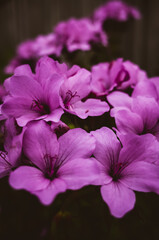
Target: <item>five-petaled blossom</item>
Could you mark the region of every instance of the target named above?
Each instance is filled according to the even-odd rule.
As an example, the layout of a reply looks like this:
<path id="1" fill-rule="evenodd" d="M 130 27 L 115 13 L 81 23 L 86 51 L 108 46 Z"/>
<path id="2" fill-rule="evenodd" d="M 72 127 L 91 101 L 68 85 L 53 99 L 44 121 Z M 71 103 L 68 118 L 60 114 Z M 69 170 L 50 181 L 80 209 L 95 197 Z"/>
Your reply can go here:
<path id="1" fill-rule="evenodd" d="M 90 158 L 95 147 L 95 141 L 92 136 L 81 129 L 72 129 L 57 139 L 56 134 L 52 132 L 49 125 L 43 121 L 30 123 L 24 134 L 23 145 L 24 154 L 28 160 L 28 165 L 19 167 L 14 171 L 10 175 L 9 181 L 12 187 L 16 189 L 25 189 L 38 197 L 43 204 L 48 205 L 53 201 L 56 195 L 69 189 L 76 190 L 86 185 L 93 184 L 98 177 L 98 170 L 95 162 L 93 158 Z"/>
<path id="2" fill-rule="evenodd" d="M 104 201 L 108 204 L 110 211 L 112 215 L 119 218 L 125 215 L 126 213 L 134 208 L 135 200 L 135 195 L 133 191 L 149 192 L 151 191 L 159 193 L 159 187 L 158 183 L 159 179 L 159 152 L 158 143 L 154 136 L 149 134 L 144 136 L 137 137 L 133 135 L 128 135 L 123 139 L 123 148 L 120 142 L 117 138 L 113 131 L 108 128 L 104 127 L 100 129 L 92 132 L 92 134 L 96 140 L 96 147 L 94 153 L 100 172 L 98 182 L 95 183 L 101 186 L 101 194 Z"/>

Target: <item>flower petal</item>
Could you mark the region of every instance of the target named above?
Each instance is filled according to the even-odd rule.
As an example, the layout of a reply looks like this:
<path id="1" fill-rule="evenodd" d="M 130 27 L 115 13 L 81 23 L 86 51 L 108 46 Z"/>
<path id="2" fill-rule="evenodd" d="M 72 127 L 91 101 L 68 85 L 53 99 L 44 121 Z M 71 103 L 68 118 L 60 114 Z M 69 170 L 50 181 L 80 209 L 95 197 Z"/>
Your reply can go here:
<path id="1" fill-rule="evenodd" d="M 159 193 L 159 166 L 147 162 L 141 161 L 137 162 L 135 161 L 130 164 L 124 169 L 122 173 L 122 177 L 120 181 L 126 186 L 136 191 L 149 192 L 154 192 Z"/>
<path id="2" fill-rule="evenodd" d="M 16 171 L 11 172 L 9 179 L 9 182 L 12 187 L 16 189 L 24 189 L 31 192 L 44 189 L 49 185 L 50 181 L 49 179 L 45 178 L 43 172 L 38 169 L 34 167 L 26 166 L 20 166 L 20 167 L 15 170 Z"/>
<path id="3" fill-rule="evenodd" d="M 98 161 L 103 165 L 109 169 L 111 161 L 113 160 L 113 161 L 117 162 L 120 150 L 121 150 L 121 145 L 113 131 L 108 128 L 104 127 L 102 127 L 102 128 L 95 131 L 92 131 L 91 133 L 94 137 L 96 141 L 96 147 L 93 154 L 97 160 Z"/>
<path id="4" fill-rule="evenodd" d="M 157 90 L 155 86 L 152 82 L 148 81 L 142 81 L 138 83 L 135 87 L 132 94 L 132 97 L 142 96 L 147 97 L 152 97 L 156 99 L 156 100 L 158 99 L 158 95 Z"/>
<path id="5" fill-rule="evenodd" d="M 73 109 L 73 110 L 77 116 L 83 119 L 87 118 L 89 116 L 99 116 L 109 111 L 109 107 L 107 103 L 98 99 L 89 99 L 84 102 L 79 101 L 72 105 Z"/>
<path id="6" fill-rule="evenodd" d="M 123 135 L 121 139 L 123 146 L 122 150 L 120 152 L 119 158 L 119 162 L 122 162 L 131 163 L 135 161 L 143 161 L 159 165 L 159 143 L 156 138 L 156 137 L 151 134 L 147 134 L 139 136 L 134 134 L 128 134 L 124 136 Z"/>
<path id="7" fill-rule="evenodd" d="M 115 118 L 115 120 L 117 127 L 120 132 L 125 134 L 126 133 L 133 133 L 131 132 L 138 134 L 142 133 L 142 132 L 144 128 L 143 122 L 141 116 L 136 113 L 132 112 L 130 109 L 122 107 L 117 107 L 113 109 L 112 108 L 110 115 Z"/>
<path id="8" fill-rule="evenodd" d="M 39 113 L 31 109 L 32 104 L 32 100 L 30 99 L 25 98 L 21 97 L 16 97 L 12 98 L 8 98 L 4 103 L 1 108 L 2 112 L 3 113 L 9 116 L 17 118 L 22 117 L 27 119 L 26 122 L 29 122 L 27 121 L 32 120 L 39 116 Z"/>
<path id="9" fill-rule="evenodd" d="M 58 145 L 56 134 L 54 134 L 51 130 L 50 126 L 48 125 L 43 121 L 39 121 L 37 122 L 31 123 L 26 130 L 24 134 L 24 138 L 23 142 L 24 148 L 24 152 L 29 159 L 37 166 L 43 171 L 44 171 L 46 167 L 45 156 L 47 155 L 53 158 L 54 157 L 58 155 L 58 151 L 59 143 Z"/>
<path id="10" fill-rule="evenodd" d="M 41 119 L 44 119 L 47 123 L 49 121 L 58 123 L 59 122 L 61 117 L 64 112 L 62 108 L 58 108 L 54 110 L 49 114 L 45 116 L 41 116 Z"/>
<path id="11" fill-rule="evenodd" d="M 132 99 L 128 94 L 121 92 L 115 91 L 113 92 L 107 96 L 107 99 L 110 104 L 114 107 L 126 107 L 131 108 Z"/>
<path id="12" fill-rule="evenodd" d="M 132 111 L 136 113 L 141 116 L 142 119 L 144 124 L 144 128 L 145 130 L 149 130 L 149 129 L 153 128 L 159 119 L 159 106 L 155 99 L 153 98 L 142 97 L 138 97 L 134 99 L 132 103 Z"/>
<path id="13" fill-rule="evenodd" d="M 50 183 L 45 189 L 38 191 L 32 192 L 32 194 L 36 195 L 40 200 L 42 204 L 47 205 L 51 204 L 55 198 L 59 193 L 65 192 L 67 188 L 65 182 L 59 179 L 54 179 L 54 180 L 50 182 Z"/>
<path id="14" fill-rule="evenodd" d="M 27 63 L 26 65 L 22 65 L 17 67 L 14 71 L 14 74 L 17 76 L 26 76 L 30 78 L 35 78 L 34 74 L 33 74 L 31 69 L 29 65 Z"/>
<path id="15" fill-rule="evenodd" d="M 33 79 L 28 77 L 29 76 L 13 76 L 10 80 L 10 84 L 9 89 L 12 96 L 21 97 L 32 99 L 41 99 L 41 97 L 43 93 L 42 89 L 39 83 Z"/>
<path id="16" fill-rule="evenodd" d="M 130 189 L 126 187 L 121 183 L 116 183 L 112 182 L 112 183 L 105 185 L 101 187 L 101 194 L 104 201 L 108 204 L 111 214 L 116 217 L 119 218 L 123 217 L 125 214 L 134 208 L 135 200 L 135 196 L 134 192 Z"/>
<path id="17" fill-rule="evenodd" d="M 61 76 L 62 75 L 63 75 L 67 72 L 67 68 L 66 64 L 63 63 L 63 64 L 58 63 L 58 61 L 54 61 L 53 59 L 46 56 L 45 56 L 41 58 L 40 59 L 37 63 L 36 68 L 36 77 L 38 82 L 43 86 L 45 86 L 46 83 L 51 76 L 52 78 L 52 75 L 57 74 Z"/>
<path id="18" fill-rule="evenodd" d="M 68 161 L 60 167 L 59 172 L 58 170 L 58 175 L 60 179 L 64 180 L 67 185 L 68 189 L 70 189 L 74 190 L 79 189 L 86 185 L 92 184 L 95 185 L 99 185 L 99 172 L 95 159 L 91 159 L 77 158 L 70 161 Z"/>
<path id="19" fill-rule="evenodd" d="M 70 130 L 59 138 L 58 140 L 59 144 L 59 163 L 64 163 L 71 160 L 78 158 L 87 158 L 91 156 L 95 147 L 95 141 L 93 137 L 94 136 L 92 136 L 82 129 L 78 128 L 74 129 L 72 129 Z"/>

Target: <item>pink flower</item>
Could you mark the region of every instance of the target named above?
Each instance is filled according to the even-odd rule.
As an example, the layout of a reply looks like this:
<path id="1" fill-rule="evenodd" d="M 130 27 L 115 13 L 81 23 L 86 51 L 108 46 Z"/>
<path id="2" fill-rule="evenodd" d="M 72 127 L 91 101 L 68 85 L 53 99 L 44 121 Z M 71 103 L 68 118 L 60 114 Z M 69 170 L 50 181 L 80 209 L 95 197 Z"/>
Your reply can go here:
<path id="1" fill-rule="evenodd" d="M 100 129 L 93 132 L 92 134 L 96 140 L 96 147 L 94 153 L 100 172 L 98 180 L 95 185 L 101 185 L 101 194 L 104 201 L 108 204 L 110 211 L 112 215 L 119 218 L 125 215 L 126 213 L 134 208 L 135 200 L 135 194 L 133 191 L 149 192 L 151 191 L 159 193 L 159 152 L 158 143 L 153 135 L 148 135 L 137 137 L 131 135 L 127 135 L 124 142 L 122 147 L 119 141 L 113 132 L 113 131 L 108 128 L 104 127 Z"/>
<path id="2" fill-rule="evenodd" d="M 119 0 L 113 0 L 115 1 L 110 1 L 101 6 L 96 10 L 95 11 L 93 17 L 95 21 L 98 21 L 102 23 L 106 20 L 111 19 L 113 19 L 119 21 L 126 21 L 131 17 L 136 19 L 140 19 L 141 15 L 139 11 L 134 7 L 130 6 L 123 2 Z"/>
<path id="3" fill-rule="evenodd" d="M 114 89 L 114 88 L 123 90 L 129 87 L 133 88 L 139 81 L 143 81 L 147 80 L 147 75 L 145 74 L 147 73 L 142 70 L 135 64 L 129 61 L 125 61 L 121 58 L 118 59 L 109 63 L 107 62 L 98 64 L 93 66 L 91 71 L 92 71 L 92 92 L 99 96 L 104 95 L 106 95 Z"/>
<path id="4" fill-rule="evenodd" d="M 54 30 L 55 35 L 57 39 L 57 40 L 61 45 L 62 47 L 66 46 L 67 50 L 71 52 L 79 49 L 82 50 L 86 51 L 91 49 L 91 42 L 100 43 L 104 45 L 107 45 L 107 37 L 105 33 L 103 31 L 100 24 L 96 23 L 94 23 L 88 18 L 76 19 L 72 18 L 67 21 L 62 22 L 57 25 Z"/>
<path id="5" fill-rule="evenodd" d="M 89 184 L 93 184 L 98 177 L 98 172 L 95 161 L 90 158 L 95 147 L 94 138 L 81 129 L 72 129 L 57 139 L 56 134 L 52 132 L 50 126 L 43 121 L 41 121 L 30 124 L 26 130 L 24 136 L 24 152 L 26 156 L 31 163 L 31 166 L 21 166 L 11 173 L 9 181 L 12 187 L 16 189 L 24 189 L 37 196 L 43 204 L 48 205 L 55 199 L 56 195 L 69 189 L 75 190 Z"/>

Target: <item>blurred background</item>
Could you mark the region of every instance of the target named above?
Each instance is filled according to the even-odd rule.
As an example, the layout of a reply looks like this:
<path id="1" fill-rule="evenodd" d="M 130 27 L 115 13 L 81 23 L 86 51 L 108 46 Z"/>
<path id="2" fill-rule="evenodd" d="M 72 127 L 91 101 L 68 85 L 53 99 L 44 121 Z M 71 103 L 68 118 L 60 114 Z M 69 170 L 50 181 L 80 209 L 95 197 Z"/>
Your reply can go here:
<path id="1" fill-rule="evenodd" d="M 134 210 L 126 215 L 123 219 L 116 219 L 111 216 L 107 207 L 100 195 L 100 191 L 98 187 L 87 187 L 75 192 L 68 191 L 64 194 L 60 194 L 51 206 L 45 207 L 40 204 L 37 198 L 24 191 L 14 191 L 8 184 L 8 179 L 5 178 L 0 181 L 0 240 L 8 240 L 12 239 L 21 240 L 43 239 L 50 240 L 90 240 L 106 240 L 135 240 L 141 239 L 148 240 L 159 240 L 159 196 L 149 193 L 137 193 L 137 202 Z M 27 39 L 33 38 L 40 34 L 46 34 L 52 31 L 53 27 L 60 21 L 73 17 L 79 18 L 91 15 L 95 8 L 107 1 L 101 0 L 81 0 L 77 1 L 73 0 L 0 0 L 0 71 L 1 83 L 5 78 L 3 71 L 4 67 L 15 54 L 16 45 Z M 119 37 L 120 49 L 118 57 L 122 57 L 130 60 L 137 64 L 143 69 L 147 71 L 150 77 L 159 75 L 159 0 L 125 0 L 125 2 L 137 7 L 142 12 L 142 19 L 134 21 L 120 29 Z M 115 26 L 111 24 L 107 27 L 110 45 L 113 41 L 113 36 L 110 32 L 118 29 L 111 29 Z"/>
<path id="2" fill-rule="evenodd" d="M 104 0 L 82 0 L 78 1 L 72 0 L 0 0 L 0 30 L 1 34 L 0 43 L 0 70 L 2 74 L 2 69 L 8 62 L 10 58 L 14 56 L 16 45 L 27 39 L 33 38 L 40 34 L 46 34 L 51 32 L 53 28 L 59 21 L 66 20 L 71 17 L 81 18 L 82 17 L 91 15 L 94 9 L 106 1 Z M 132 61 L 140 65 L 140 67 L 146 70 L 150 76 L 159 75 L 159 69 L 158 65 L 159 59 L 159 13 L 158 15 L 159 7 L 159 0 L 125 0 L 125 2 L 137 7 L 138 7 L 142 14 L 142 19 L 139 21 L 134 21 L 124 34 L 123 33 L 121 44 L 123 57 Z M 109 42 L 111 42 L 111 34 L 109 37 Z"/>

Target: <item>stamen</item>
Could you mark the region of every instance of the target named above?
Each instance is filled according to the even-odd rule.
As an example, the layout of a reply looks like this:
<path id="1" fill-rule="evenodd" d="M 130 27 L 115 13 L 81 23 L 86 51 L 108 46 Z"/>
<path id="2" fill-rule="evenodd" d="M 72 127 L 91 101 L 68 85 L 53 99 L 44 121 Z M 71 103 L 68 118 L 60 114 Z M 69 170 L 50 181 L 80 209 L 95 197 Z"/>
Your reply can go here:
<path id="1" fill-rule="evenodd" d="M 42 114 L 48 114 L 50 111 L 49 107 L 45 104 L 43 104 L 39 101 L 41 100 L 34 100 L 36 99 L 32 100 L 31 110 L 32 108 L 32 110 L 40 112 Z"/>
<path id="2" fill-rule="evenodd" d="M 44 159 L 46 168 L 45 169 L 45 177 L 51 180 L 52 180 L 57 177 L 57 172 L 59 167 L 57 166 L 56 165 L 57 156 L 56 155 L 53 157 L 48 154 L 45 154 L 43 158 Z"/>
<path id="3" fill-rule="evenodd" d="M 73 98 L 77 97 L 80 98 L 80 97 L 77 93 L 77 91 L 73 93 L 72 94 L 71 90 L 69 90 L 66 92 L 66 96 L 64 100 L 64 105 L 66 109 L 67 107 L 67 110 L 70 106 L 70 102 Z"/>
<path id="4" fill-rule="evenodd" d="M 110 175 L 113 179 L 113 181 L 116 181 L 121 178 L 121 174 L 123 170 L 127 167 L 129 163 L 114 163 L 116 164 L 112 164 L 110 170 L 109 175 L 110 173 Z"/>

